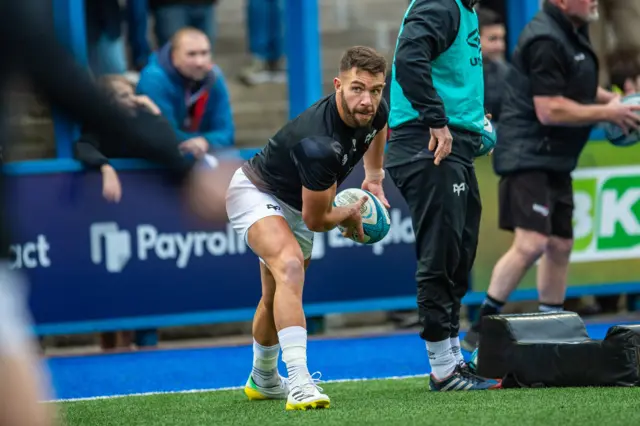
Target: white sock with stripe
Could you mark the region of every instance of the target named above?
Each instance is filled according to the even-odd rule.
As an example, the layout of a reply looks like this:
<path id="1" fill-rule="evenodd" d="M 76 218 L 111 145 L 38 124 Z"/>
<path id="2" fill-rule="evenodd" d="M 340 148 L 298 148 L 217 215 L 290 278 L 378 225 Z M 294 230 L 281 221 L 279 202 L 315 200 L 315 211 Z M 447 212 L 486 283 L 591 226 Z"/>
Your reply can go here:
<path id="1" fill-rule="evenodd" d="M 443 380 L 453 373 L 457 365 L 452 350 L 450 337 L 446 339 L 436 342 L 426 342 L 426 346 L 432 371 L 432 375 L 438 380 Z"/>
<path id="2" fill-rule="evenodd" d="M 253 347 L 253 365 L 252 376 L 255 383 L 261 387 L 269 387 L 278 386 L 280 379 L 277 369 L 277 365 L 280 349 L 280 345 L 278 344 L 269 347 L 263 346 L 254 340 Z"/>
<path id="3" fill-rule="evenodd" d="M 460 365 L 464 365 L 465 363 L 464 358 L 461 351 L 460 339 L 459 336 L 455 336 L 457 337 L 452 337 L 450 338 L 451 346 L 452 353 L 456 362 L 456 364 Z"/>

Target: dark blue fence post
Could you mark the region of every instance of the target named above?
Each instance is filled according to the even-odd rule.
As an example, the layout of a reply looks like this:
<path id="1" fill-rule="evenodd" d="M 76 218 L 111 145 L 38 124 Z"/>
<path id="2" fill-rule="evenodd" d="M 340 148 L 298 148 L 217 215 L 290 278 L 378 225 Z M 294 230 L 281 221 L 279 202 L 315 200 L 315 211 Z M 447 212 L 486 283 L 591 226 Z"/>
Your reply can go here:
<path id="1" fill-rule="evenodd" d="M 78 62 L 85 66 L 87 63 L 87 53 L 84 0 L 52 0 L 54 25 L 56 30 L 59 41 L 68 48 Z M 69 120 L 57 111 L 54 110 L 53 113 L 57 158 L 73 158 L 73 152 L 72 145 L 79 133 L 79 129 L 77 125 Z"/>
<path id="2" fill-rule="evenodd" d="M 520 34 L 525 25 L 533 18 L 540 8 L 540 0 L 507 0 L 507 15 L 506 19 L 508 30 L 508 52 L 512 52 L 516 45 Z"/>
<path id="3" fill-rule="evenodd" d="M 285 41 L 288 69 L 289 117 L 293 119 L 322 96 L 322 82 L 320 52 L 320 36 L 318 6 L 318 0 L 286 0 L 285 9 L 286 16 L 285 23 L 286 41 Z"/>
<path id="4" fill-rule="evenodd" d="M 318 6 L 318 0 L 286 0 L 285 7 L 285 44 L 288 69 L 289 118 L 294 118 L 319 99 L 322 95 L 321 47 Z M 318 334 L 324 330 L 324 317 L 308 317 L 307 324 L 309 334 Z"/>

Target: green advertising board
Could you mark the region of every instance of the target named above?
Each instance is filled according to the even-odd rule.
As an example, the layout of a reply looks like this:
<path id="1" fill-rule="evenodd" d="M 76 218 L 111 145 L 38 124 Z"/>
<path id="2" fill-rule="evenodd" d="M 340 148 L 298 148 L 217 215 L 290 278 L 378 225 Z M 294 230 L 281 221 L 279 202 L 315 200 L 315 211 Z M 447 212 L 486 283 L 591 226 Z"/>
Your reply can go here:
<path id="1" fill-rule="evenodd" d="M 584 150 L 578 167 L 573 175 L 574 197 L 574 246 L 569 273 L 568 286 L 576 286 L 614 284 L 640 281 L 640 144 L 630 147 L 621 148 L 602 141 L 591 141 Z M 498 177 L 494 175 L 489 157 L 476 160 L 476 167 L 483 203 L 483 216 L 481 224 L 480 241 L 473 276 L 473 291 L 486 291 L 495 263 L 510 246 L 512 234 L 498 229 Z M 525 277 L 520 288 L 535 288 L 535 266 Z"/>

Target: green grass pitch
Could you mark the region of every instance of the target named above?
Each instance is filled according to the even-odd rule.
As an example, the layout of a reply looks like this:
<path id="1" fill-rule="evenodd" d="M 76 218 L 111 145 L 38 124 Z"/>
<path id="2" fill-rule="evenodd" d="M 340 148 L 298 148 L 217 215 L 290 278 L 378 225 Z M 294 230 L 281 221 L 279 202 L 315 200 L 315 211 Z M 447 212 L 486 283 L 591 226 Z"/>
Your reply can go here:
<path id="1" fill-rule="evenodd" d="M 330 409 L 302 412 L 288 412 L 284 410 L 284 401 L 248 401 L 241 390 L 165 394 L 123 397 L 58 403 L 60 420 L 64 426 L 130 426 L 267 425 L 435 425 L 440 426 L 479 425 L 506 426 L 551 425 L 569 426 L 574 425 L 640 425 L 640 388 L 581 388 L 527 389 L 466 392 L 432 393 L 427 390 L 427 377 L 409 379 L 360 381 L 327 383 L 322 386 L 333 401 Z"/>

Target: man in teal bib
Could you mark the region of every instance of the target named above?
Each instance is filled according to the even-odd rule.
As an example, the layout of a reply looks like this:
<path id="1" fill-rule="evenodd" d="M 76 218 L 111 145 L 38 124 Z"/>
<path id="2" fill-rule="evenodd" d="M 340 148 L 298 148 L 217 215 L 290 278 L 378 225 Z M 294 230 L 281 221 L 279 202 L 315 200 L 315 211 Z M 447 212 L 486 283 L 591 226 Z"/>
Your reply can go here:
<path id="1" fill-rule="evenodd" d="M 475 0 L 412 0 L 406 12 L 398 36 L 391 77 L 389 126 L 391 134 L 388 146 L 386 165 L 389 174 L 408 204 L 416 237 L 418 306 L 422 330 L 420 335 L 425 340 L 432 371 L 429 389 L 436 391 L 493 389 L 500 387 L 500 382 L 477 377 L 465 364 L 460 351 L 459 326 L 461 300 L 468 290 L 468 281 L 477 248 L 481 208 L 480 198 L 473 162 L 481 143 L 484 118 L 484 97 L 482 57 L 477 17 L 473 7 Z"/>

